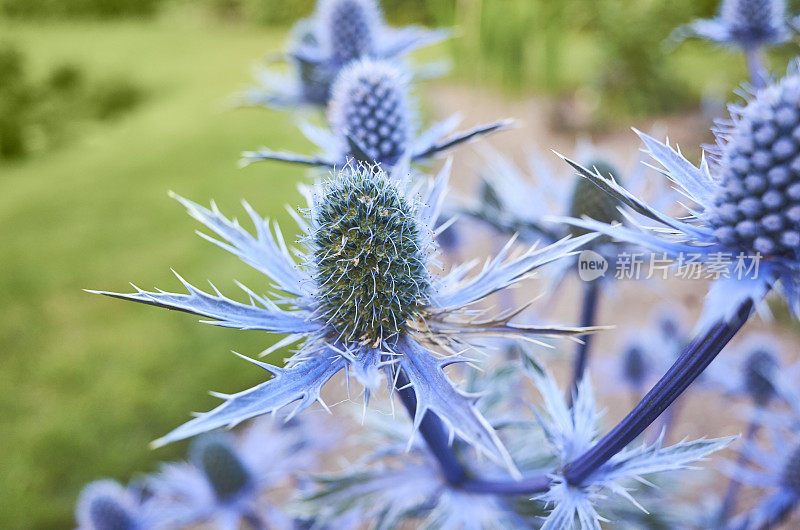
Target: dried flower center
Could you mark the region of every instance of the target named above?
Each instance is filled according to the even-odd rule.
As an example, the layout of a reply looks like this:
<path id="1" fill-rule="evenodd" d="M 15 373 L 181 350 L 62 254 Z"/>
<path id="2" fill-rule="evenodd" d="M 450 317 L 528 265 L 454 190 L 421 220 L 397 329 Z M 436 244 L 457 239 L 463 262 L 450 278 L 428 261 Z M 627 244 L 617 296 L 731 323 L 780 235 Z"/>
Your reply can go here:
<path id="1" fill-rule="evenodd" d="M 411 135 L 409 113 L 406 90 L 402 75 L 395 67 L 386 63 L 371 61 L 361 61 L 352 65 L 343 71 L 333 89 L 330 111 L 330 120 L 334 132 L 342 137 L 343 142 L 347 142 L 346 136 L 350 137 L 366 155 L 368 162 L 394 164 L 405 152 Z"/>
<path id="2" fill-rule="evenodd" d="M 715 234 L 723 245 L 767 257 L 797 259 L 800 248 L 800 110 L 800 76 L 789 76 L 776 85 L 761 90 L 749 104 L 734 115 L 734 125 L 720 139 L 722 152 L 719 166 L 722 179 L 722 186 L 706 216 L 708 222 L 715 230 Z"/>
<path id="3" fill-rule="evenodd" d="M 403 331 L 407 321 L 416 317 L 428 300 L 430 288 L 425 256 L 420 246 L 419 229 L 411 207 L 395 186 L 381 170 L 361 167 L 356 170 L 342 170 L 328 185 L 315 219 L 316 229 L 313 235 L 315 275 L 319 298 L 319 310 L 336 332 L 346 339 L 374 343 Z"/>
<path id="4" fill-rule="evenodd" d="M 215 440 L 211 441 L 205 440 L 199 450 L 199 463 L 217 498 L 224 500 L 233 498 L 245 489 L 250 484 L 250 476 L 246 468 L 231 446 L 224 441 Z"/>
<path id="5" fill-rule="evenodd" d="M 96 498 L 91 501 L 89 508 L 89 516 L 93 526 L 97 530 L 135 530 L 137 525 L 133 517 L 117 500 L 110 496 L 104 495 Z"/>

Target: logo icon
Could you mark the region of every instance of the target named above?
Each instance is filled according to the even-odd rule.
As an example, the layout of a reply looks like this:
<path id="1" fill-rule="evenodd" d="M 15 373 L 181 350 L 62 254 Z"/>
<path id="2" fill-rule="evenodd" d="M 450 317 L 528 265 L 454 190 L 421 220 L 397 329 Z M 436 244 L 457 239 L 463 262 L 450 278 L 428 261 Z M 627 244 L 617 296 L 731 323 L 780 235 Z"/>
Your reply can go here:
<path id="1" fill-rule="evenodd" d="M 591 250 L 584 250 L 579 254 L 578 261 L 578 274 L 580 279 L 587 282 L 595 280 L 605 275 L 609 265 L 607 260 L 600 254 Z"/>

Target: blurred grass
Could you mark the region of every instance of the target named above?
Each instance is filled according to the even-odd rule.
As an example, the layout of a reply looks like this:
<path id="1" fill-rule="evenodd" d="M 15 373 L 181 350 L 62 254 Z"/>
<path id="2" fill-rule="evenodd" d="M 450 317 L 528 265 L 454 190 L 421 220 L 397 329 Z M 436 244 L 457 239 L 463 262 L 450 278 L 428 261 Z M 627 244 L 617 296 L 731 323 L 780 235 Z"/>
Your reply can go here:
<path id="1" fill-rule="evenodd" d="M 248 72 L 258 56 L 281 45 L 282 32 L 255 28 L 179 24 L 164 22 L 45 23 L 0 22 L 0 35 L 25 49 L 34 76 L 42 75 L 54 65 L 74 61 L 94 71 L 131 77 L 148 92 L 146 101 L 121 119 L 85 127 L 67 147 L 17 164 L 0 166 L 0 255 L 0 342 L 4 346 L 0 361 L 0 476 L 0 528 L 70 528 L 75 497 L 84 483 L 107 475 L 125 481 L 141 472 L 153 471 L 156 462 L 182 457 L 182 444 L 150 452 L 148 442 L 188 419 L 189 410 L 207 410 L 219 402 L 205 391 L 233 392 L 262 380 L 265 374 L 234 358 L 229 349 L 253 355 L 276 340 L 260 332 L 243 333 L 196 324 L 196 318 L 107 299 L 82 292 L 83 287 L 126 291 L 130 280 L 145 288 L 179 289 L 169 266 L 200 286 L 209 278 L 224 292 L 239 297 L 231 279 L 240 279 L 257 291 L 265 291 L 265 280 L 191 232 L 198 227 L 166 193 L 170 189 L 204 204 L 214 197 L 225 213 L 244 215 L 237 201 L 245 196 L 262 214 L 276 215 L 291 236 L 293 225 L 283 211 L 283 202 L 300 203 L 294 187 L 302 172 L 278 164 L 235 169 L 239 150 L 264 144 L 292 149 L 308 149 L 285 114 L 256 109 L 224 110 L 224 98 L 248 82 Z"/>

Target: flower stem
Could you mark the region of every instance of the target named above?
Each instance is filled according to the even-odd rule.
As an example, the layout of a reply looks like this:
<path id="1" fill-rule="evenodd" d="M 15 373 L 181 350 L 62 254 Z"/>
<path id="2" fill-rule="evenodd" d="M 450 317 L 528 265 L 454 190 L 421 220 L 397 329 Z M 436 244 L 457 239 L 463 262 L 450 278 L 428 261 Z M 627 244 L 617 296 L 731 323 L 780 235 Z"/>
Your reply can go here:
<path id="1" fill-rule="evenodd" d="M 591 327 L 595 325 L 599 295 L 600 291 L 599 285 L 599 281 L 591 281 L 586 283 L 584 287 L 583 298 L 579 327 Z M 583 337 L 581 342 L 577 346 L 573 369 L 573 374 L 571 390 L 569 394 L 569 399 L 571 404 L 572 397 L 576 391 L 579 384 L 582 379 L 588 363 L 592 335 L 588 334 Z"/>
<path id="2" fill-rule="evenodd" d="M 563 474 L 568 482 L 573 485 L 580 485 L 601 466 L 635 439 L 699 376 L 716 356 L 741 328 L 749 318 L 753 309 L 753 302 L 749 299 L 739 307 L 734 317 L 729 321 L 722 320 L 711 326 L 706 333 L 694 339 L 665 374 L 626 417 L 588 451 L 563 468 Z"/>
<path id="3" fill-rule="evenodd" d="M 551 484 L 551 479 L 545 475 L 537 475 L 539 476 L 527 477 L 518 481 L 508 480 L 468 479 L 460 485 L 461 489 L 471 493 L 501 495 L 530 495 L 547 491 Z"/>
<path id="4" fill-rule="evenodd" d="M 744 50 L 747 67 L 750 78 L 753 85 L 757 90 L 766 86 L 767 73 L 764 67 L 760 47 L 756 46 L 751 46 Z"/>
<path id="5" fill-rule="evenodd" d="M 452 449 L 449 436 L 440 418 L 431 411 L 427 411 L 423 417 L 418 430 L 425 441 L 430 451 L 439 464 L 442 473 L 449 484 L 457 486 L 463 483 L 467 477 L 467 472 Z M 411 418 L 415 417 L 417 405 L 417 400 L 415 392 L 404 372 L 400 371 L 397 375 L 395 388 Z"/>
<path id="6" fill-rule="evenodd" d="M 724 526 L 734 508 L 735 508 L 740 487 L 740 483 L 735 473 L 730 479 L 719 513 L 718 518 L 719 524 Z M 757 419 L 757 408 L 748 424 L 743 438 L 742 443 L 745 444 L 754 439 L 759 429 L 760 425 Z M 747 462 L 747 458 L 744 451 L 740 451 L 738 456 L 736 466 L 736 470 Z"/>
<path id="7" fill-rule="evenodd" d="M 450 442 L 450 438 L 440 418 L 431 411 L 427 411 L 422 420 L 419 427 L 419 432 L 425 441 L 431 453 L 439 464 L 440 469 L 446 481 L 451 485 L 472 493 L 502 495 L 530 495 L 543 492 L 549 488 L 550 480 L 545 474 L 519 480 L 486 480 L 476 477 L 470 477 L 467 470 L 459 460 L 452 448 Z M 400 398 L 411 417 L 415 417 L 417 402 L 415 392 L 410 385 L 406 374 L 400 371 L 395 384 L 395 388 Z"/>

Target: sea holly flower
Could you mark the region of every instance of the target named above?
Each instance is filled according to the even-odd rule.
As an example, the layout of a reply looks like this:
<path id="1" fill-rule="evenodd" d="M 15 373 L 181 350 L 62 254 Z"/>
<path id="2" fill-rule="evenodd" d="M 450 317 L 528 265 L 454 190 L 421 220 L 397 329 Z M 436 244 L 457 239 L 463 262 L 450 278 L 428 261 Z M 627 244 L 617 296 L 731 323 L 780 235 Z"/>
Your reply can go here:
<path id="1" fill-rule="evenodd" d="M 283 294 L 274 301 L 245 288 L 250 303 L 239 303 L 224 296 L 216 289 L 209 294 L 181 280 L 188 292 L 184 294 L 138 290 L 130 294 L 102 292 L 110 296 L 197 314 L 220 326 L 288 334 L 282 345 L 305 338 L 305 342 L 283 368 L 247 359 L 272 374 L 274 378 L 242 392 L 222 397 L 225 402 L 154 442 L 161 445 L 275 411 L 297 401 L 293 414 L 321 400 L 320 390 L 334 375 L 343 370 L 366 386 L 366 399 L 385 373 L 387 381 L 405 381 L 398 390 L 406 401 L 413 390 L 415 428 L 420 426 L 427 411 L 439 417 L 451 432 L 514 470 L 506 450 L 474 404 L 476 398 L 457 389 L 445 374 L 443 367 L 468 360 L 461 352 L 472 338 L 488 335 L 501 337 L 568 336 L 585 333 L 588 329 L 511 323 L 512 314 L 489 317 L 475 311 L 471 305 L 531 275 L 535 269 L 570 253 L 595 237 L 591 234 L 563 240 L 544 248 L 532 247 L 513 258 L 509 255 L 512 242 L 473 276 L 470 265 L 459 266 L 444 276 L 435 276 L 429 267 L 434 247 L 431 239 L 445 193 L 449 163 L 432 183 L 418 183 L 414 192 L 404 177 L 389 175 L 378 166 L 351 165 L 333 172 L 330 178 L 309 192 L 309 215 L 300 225 L 305 233 L 302 265 L 296 265 L 279 232 L 244 203 L 256 229 L 255 237 L 212 205 L 210 210 L 178 197 L 190 214 L 221 238 L 205 237 L 266 275 Z"/>
<path id="2" fill-rule="evenodd" d="M 397 29 L 385 25 L 377 0 L 319 0 L 313 17 L 299 21 L 293 29 L 286 57 L 294 71 L 293 75 L 286 75 L 267 69 L 260 70 L 256 76 L 261 86 L 252 88 L 242 95 L 245 104 L 279 107 L 303 105 L 325 106 L 329 100 L 332 85 L 340 71 L 352 61 L 360 59 L 383 59 L 396 62 L 413 50 L 439 42 L 449 37 L 449 32 L 445 30 L 430 30 L 412 25 Z"/>
<path id="3" fill-rule="evenodd" d="M 298 504 L 299 512 L 313 516 L 316 527 L 346 528 L 363 526 L 365 522 L 376 528 L 393 528 L 410 524 L 415 528 L 480 529 L 525 528 L 536 526 L 525 497 L 519 494 L 510 496 L 490 491 L 472 491 L 467 484 L 453 485 L 439 472 L 430 452 L 426 451 L 421 438 L 413 435 L 408 442 L 412 427 L 408 421 L 391 421 L 379 414 L 369 414 L 364 418 L 368 431 L 360 440 L 360 446 L 366 447 L 366 456 L 343 471 L 314 477 L 315 488 Z M 515 461 L 521 463 L 524 470 L 538 451 L 540 460 L 550 457 L 541 449 L 541 430 L 535 420 L 517 418 L 516 422 L 493 419 L 492 423 L 500 423 L 500 433 L 508 440 L 508 430 L 521 429 L 528 435 L 526 444 L 510 445 Z M 503 472 L 484 458 L 470 466 L 470 474 L 488 476 Z M 480 378 L 491 386 L 503 384 L 509 373 L 494 371 Z"/>
<path id="4" fill-rule="evenodd" d="M 721 0 L 718 17 L 710 19 L 700 19 L 676 31 L 676 38 L 699 37 L 720 44 L 747 49 L 782 44 L 791 38 L 791 28 L 788 19 L 785 0 Z"/>
<path id="5" fill-rule="evenodd" d="M 728 395 L 747 397 L 756 406 L 760 408 L 766 407 L 777 399 L 792 402 L 790 387 L 794 386 L 792 377 L 787 377 L 788 374 L 795 375 L 791 369 L 784 364 L 778 345 L 768 336 L 758 334 L 749 337 L 727 355 L 711 366 L 704 375 L 703 382 L 704 386 L 720 390 Z"/>
<path id="6" fill-rule="evenodd" d="M 405 521 L 414 521 L 414 527 L 435 529 L 488 529 L 525 528 L 534 526 L 532 518 L 517 513 L 511 500 L 501 496 L 473 493 L 452 487 L 437 471 L 436 465 L 425 452 L 418 449 L 402 455 L 401 462 L 391 465 L 385 455 L 380 461 L 337 475 L 316 478 L 319 490 L 305 501 L 307 510 L 317 515 L 315 522 L 321 526 L 326 524 L 336 528 L 350 527 L 341 522 L 352 519 L 356 528 L 369 520 L 377 529 L 394 528 Z"/>
<path id="7" fill-rule="evenodd" d="M 618 344 L 618 349 L 621 353 L 609 359 L 604 359 L 598 364 L 607 383 L 601 390 L 616 393 L 625 391 L 639 396 L 656 381 L 669 367 L 675 359 L 675 355 L 688 343 L 688 333 L 683 322 L 682 313 L 677 307 L 666 305 L 657 309 L 647 320 L 647 325 L 625 332 L 622 339 Z"/>
<path id="8" fill-rule="evenodd" d="M 313 166 L 340 167 L 352 159 L 391 166 L 403 159 L 422 161 L 473 138 L 501 129 L 509 125 L 507 121 L 496 122 L 446 137 L 458 123 L 456 115 L 436 124 L 419 134 L 408 94 L 408 76 L 392 62 L 365 59 L 352 63 L 341 71 L 332 90 L 332 96 L 328 109 L 329 131 L 304 123 L 301 130 L 324 151 L 319 157 L 277 152 L 267 149 L 244 152 L 242 162 L 246 164 L 266 160 L 277 160 Z"/>
<path id="9" fill-rule="evenodd" d="M 676 150 L 644 134 L 639 134 L 652 157 L 664 168 L 664 172 L 694 204 L 684 219 L 673 218 L 649 206 L 612 179 L 570 162 L 582 175 L 627 205 L 639 219 L 659 223 L 658 227 L 630 227 L 608 224 L 589 219 L 568 221 L 578 226 L 601 232 L 620 240 L 642 245 L 679 262 L 694 256 L 701 263 L 720 271 L 708 295 L 703 324 L 731 317 L 745 302 L 760 303 L 770 289 L 780 290 L 795 317 L 800 313 L 800 183 L 797 177 L 800 160 L 799 142 L 794 132 L 800 121 L 800 77 L 793 68 L 787 76 L 776 84 L 757 91 L 744 106 L 731 106 L 731 119 L 717 131 L 717 151 L 711 164 L 703 157 L 700 167 L 694 166 Z"/>
<path id="10" fill-rule="evenodd" d="M 286 528 L 291 526 L 292 518 L 274 505 L 264 501 L 263 494 L 270 489 L 287 486 L 287 480 L 317 468 L 321 452 L 331 448 L 332 435 L 309 422 L 295 418 L 291 422 L 282 424 L 267 420 L 254 423 L 245 433 L 239 443 L 230 433 L 212 432 L 195 439 L 190 447 L 189 462 L 165 464 L 158 474 L 149 479 L 148 487 L 170 515 L 171 520 L 182 526 L 213 523 L 216 528 L 237 530 L 244 521 L 256 528 L 269 527 Z"/>
<path id="11" fill-rule="evenodd" d="M 552 481 L 549 490 L 534 499 L 548 503 L 551 509 L 544 522 L 542 529 L 576 528 L 599 530 L 604 521 L 602 503 L 609 496 L 620 496 L 644 510 L 631 495 L 631 484 L 638 482 L 648 484 L 646 476 L 667 471 L 689 469 L 690 465 L 727 446 L 735 438 L 701 439 L 690 442 L 685 441 L 668 447 L 663 447 L 663 436 L 652 443 L 645 443 L 636 448 L 623 449 L 597 468 L 579 485 L 571 484 L 561 472 L 561 467 L 588 450 L 597 440 L 599 421 L 602 415 L 597 409 L 591 385 L 587 377 L 579 384 L 571 408 L 567 403 L 562 393 L 549 373 L 531 370 L 531 374 L 544 400 L 540 421 L 548 440 L 559 458 L 561 466 L 549 476 Z"/>
<path id="12" fill-rule="evenodd" d="M 502 233 L 519 234 L 520 240 L 530 242 L 541 240 L 549 242 L 556 241 L 571 233 L 577 236 L 586 232 L 582 229 L 552 222 L 552 218 L 568 215 L 574 217 L 587 216 L 610 223 L 624 221 L 624 217 L 618 210 L 620 203 L 589 182 L 570 173 L 554 171 L 543 158 L 534 154 L 528 158 L 528 171 L 521 170 L 514 162 L 488 147 L 484 147 L 485 166 L 481 171 L 481 182 L 477 200 L 459 199 L 457 210 L 486 223 Z M 656 190 L 658 183 L 643 164 L 637 164 L 630 170 L 624 172 L 624 181 L 639 195 L 657 196 L 661 205 L 668 195 L 665 185 Z M 603 175 L 620 179 L 620 165 L 598 149 L 585 142 L 579 142 L 578 147 L 578 158 Z M 592 243 L 591 249 L 598 252 L 608 261 L 614 262 L 620 251 L 619 245 L 610 245 L 607 238 L 599 238 Z M 553 286 L 559 285 L 568 271 L 577 267 L 575 261 L 564 260 L 550 270 Z M 602 278 L 614 278 L 614 267 L 612 262 L 608 271 Z"/>
<path id="13" fill-rule="evenodd" d="M 141 491 L 134 487 L 125 488 L 115 481 L 108 479 L 93 482 L 84 487 L 79 497 L 76 510 L 76 517 L 79 530 L 143 530 L 167 527 L 165 515 L 154 503 L 143 500 Z"/>
<path id="14" fill-rule="evenodd" d="M 726 528 L 738 529 L 763 528 L 775 528 L 794 511 L 800 502 L 800 440 L 794 430 L 790 435 L 777 428 L 768 428 L 770 445 L 769 449 L 760 448 L 756 439 L 748 440 L 742 450 L 743 459 L 731 473 L 741 483 L 768 491 L 755 507 L 733 519 Z"/>

